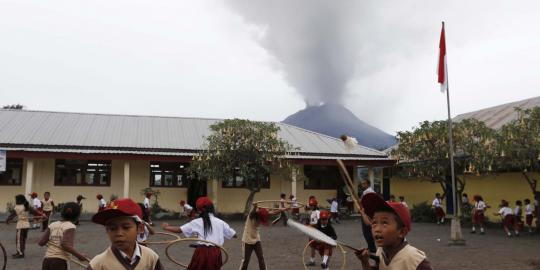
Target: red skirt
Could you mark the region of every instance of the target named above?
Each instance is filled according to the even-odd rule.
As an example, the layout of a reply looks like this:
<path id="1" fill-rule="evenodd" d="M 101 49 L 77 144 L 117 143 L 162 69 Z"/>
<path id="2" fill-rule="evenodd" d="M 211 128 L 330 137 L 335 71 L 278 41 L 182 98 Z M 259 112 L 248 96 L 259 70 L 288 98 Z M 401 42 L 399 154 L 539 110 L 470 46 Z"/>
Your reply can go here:
<path id="1" fill-rule="evenodd" d="M 440 219 L 444 217 L 445 217 L 445 213 L 443 209 L 441 208 L 443 207 L 435 207 L 435 213 L 437 218 Z"/>
<path id="2" fill-rule="evenodd" d="M 221 269 L 222 265 L 222 257 L 220 248 L 216 247 L 200 246 L 196 248 L 189 265 L 186 270 L 217 270 Z"/>
<path id="3" fill-rule="evenodd" d="M 528 214 L 530 215 L 526 215 L 526 223 L 529 227 L 532 226 L 533 216 L 532 214 Z"/>
<path id="4" fill-rule="evenodd" d="M 503 222 L 504 227 L 509 228 L 507 229 L 513 228 L 515 222 L 515 218 L 514 215 L 510 214 L 509 214 L 504 217 Z"/>
<path id="5" fill-rule="evenodd" d="M 297 207 L 293 208 L 292 209 L 292 214 L 296 214 L 294 215 L 299 214 L 299 208 Z"/>
<path id="6" fill-rule="evenodd" d="M 473 222 L 476 226 L 476 224 L 484 225 L 485 216 L 483 211 L 476 211 L 473 216 Z"/>
<path id="7" fill-rule="evenodd" d="M 333 247 L 325 243 L 316 241 L 312 241 L 309 246 L 315 248 L 318 252 L 320 256 L 323 256 L 325 250 L 329 250 L 328 255 L 332 257 L 332 253 Z"/>

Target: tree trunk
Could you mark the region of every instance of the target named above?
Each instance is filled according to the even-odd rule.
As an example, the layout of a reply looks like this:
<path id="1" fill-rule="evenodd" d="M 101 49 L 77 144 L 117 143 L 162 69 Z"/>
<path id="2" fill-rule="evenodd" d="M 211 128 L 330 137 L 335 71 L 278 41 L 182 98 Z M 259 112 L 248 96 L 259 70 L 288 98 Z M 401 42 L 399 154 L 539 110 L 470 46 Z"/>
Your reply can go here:
<path id="1" fill-rule="evenodd" d="M 537 180 L 533 178 L 530 178 L 527 172 L 523 171 L 522 174 L 529 185 L 531 189 L 533 196 L 533 203 L 535 199 L 540 199 L 540 191 L 538 191 L 536 190 L 537 186 Z M 536 220 L 536 226 L 538 229 L 540 225 L 540 221 L 538 217 Z M 537 217 L 539 213 L 540 215 L 540 210 L 535 207 L 535 212 L 537 213 Z"/>
<path id="2" fill-rule="evenodd" d="M 248 217 L 247 216 L 251 210 L 255 194 L 259 191 L 256 190 L 250 190 L 250 192 L 246 200 L 244 211 L 244 217 Z"/>

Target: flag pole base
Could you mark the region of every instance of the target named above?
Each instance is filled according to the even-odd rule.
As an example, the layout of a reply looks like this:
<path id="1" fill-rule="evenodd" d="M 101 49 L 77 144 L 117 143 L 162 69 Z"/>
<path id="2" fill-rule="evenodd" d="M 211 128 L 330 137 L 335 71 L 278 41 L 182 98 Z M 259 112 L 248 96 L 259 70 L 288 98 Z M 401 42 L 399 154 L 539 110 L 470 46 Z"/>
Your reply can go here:
<path id="1" fill-rule="evenodd" d="M 454 216 L 451 221 L 451 236 L 448 244 L 451 246 L 462 246 L 466 245 L 466 242 L 462 235 L 460 221 L 459 217 Z"/>

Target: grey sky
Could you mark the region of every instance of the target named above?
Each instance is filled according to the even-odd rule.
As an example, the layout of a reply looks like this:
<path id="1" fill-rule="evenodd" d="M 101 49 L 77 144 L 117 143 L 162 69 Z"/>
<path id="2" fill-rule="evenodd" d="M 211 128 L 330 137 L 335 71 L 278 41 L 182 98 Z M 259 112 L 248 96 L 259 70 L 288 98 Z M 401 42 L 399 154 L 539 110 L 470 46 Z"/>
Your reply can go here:
<path id="1" fill-rule="evenodd" d="M 288 58 L 264 46 L 270 24 L 264 20 L 290 21 L 292 27 L 305 17 L 303 13 L 318 8 L 314 4 L 303 10 L 309 1 L 296 1 L 288 7 L 278 0 L 271 13 L 262 2 L 248 5 L 244 0 L 216 1 L 201 0 L 193 1 L 12 1 L 0 0 L 0 104 L 22 103 L 31 109 L 87 112 L 227 118 L 238 117 L 259 120 L 281 121 L 287 116 L 303 108 L 306 93 L 291 86 L 291 72 L 286 67 Z M 443 119 L 446 114 L 445 95 L 439 92 L 435 74 L 441 20 L 446 20 L 449 73 L 453 115 L 503 103 L 540 95 L 537 64 L 540 60 L 539 1 L 426 1 L 350 1 L 346 10 L 335 7 L 318 10 L 322 23 L 317 26 L 316 16 L 310 18 L 316 27 L 305 29 L 313 30 L 328 25 L 328 16 L 345 19 L 336 26 L 345 27 L 346 39 L 341 36 L 337 48 L 347 47 L 346 55 L 338 54 L 336 61 L 354 62 L 351 74 L 345 80 L 342 101 L 360 118 L 390 133 L 409 128 L 423 120 Z M 280 46 L 294 45 L 301 41 L 309 44 L 310 40 L 295 39 L 295 27 L 286 39 L 280 39 Z"/>

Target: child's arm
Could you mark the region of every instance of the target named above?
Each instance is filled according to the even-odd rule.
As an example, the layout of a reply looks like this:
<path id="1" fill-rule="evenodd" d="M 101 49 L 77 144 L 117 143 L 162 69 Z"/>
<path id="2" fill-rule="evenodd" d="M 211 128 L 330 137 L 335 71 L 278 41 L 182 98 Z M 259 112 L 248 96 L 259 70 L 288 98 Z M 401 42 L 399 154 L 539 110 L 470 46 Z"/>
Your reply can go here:
<path id="1" fill-rule="evenodd" d="M 376 266 L 371 266 L 369 262 L 370 255 L 368 249 L 364 249 L 360 252 L 355 252 L 356 255 L 359 260 L 361 261 L 363 270 L 374 270 L 379 268 Z"/>
<path id="2" fill-rule="evenodd" d="M 144 222 L 144 226 L 148 229 L 150 235 L 154 235 L 155 234 L 155 230 L 146 222 Z"/>
<path id="3" fill-rule="evenodd" d="M 50 230 L 47 228 L 45 232 L 42 235 L 38 243 L 39 246 L 45 246 L 49 240 L 50 236 Z"/>
<path id="4" fill-rule="evenodd" d="M 9 224 L 17 215 L 15 211 L 11 211 L 11 213 L 8 217 L 5 222 L 7 223 L 5 224 Z"/>
<path id="5" fill-rule="evenodd" d="M 61 247 L 62 249 L 78 258 L 81 261 L 88 261 L 88 259 L 82 254 L 75 250 L 73 246 L 75 234 L 75 229 L 69 229 L 64 232 L 63 238 L 62 236 Z"/>
<path id="6" fill-rule="evenodd" d="M 182 231 L 179 226 L 169 226 L 169 224 L 167 223 L 162 223 L 161 227 L 165 230 L 170 232 L 177 233 L 182 233 Z"/>

